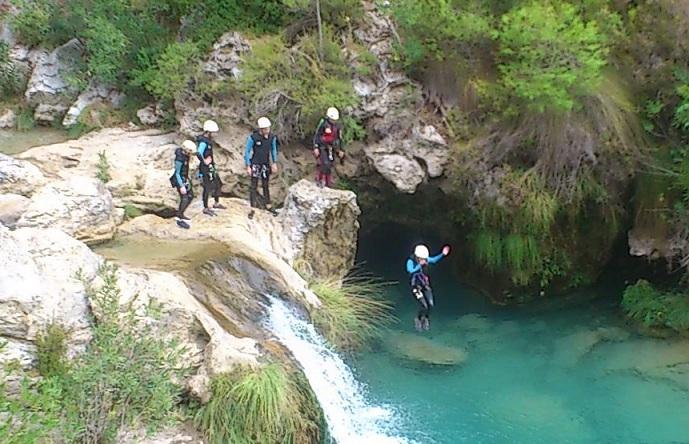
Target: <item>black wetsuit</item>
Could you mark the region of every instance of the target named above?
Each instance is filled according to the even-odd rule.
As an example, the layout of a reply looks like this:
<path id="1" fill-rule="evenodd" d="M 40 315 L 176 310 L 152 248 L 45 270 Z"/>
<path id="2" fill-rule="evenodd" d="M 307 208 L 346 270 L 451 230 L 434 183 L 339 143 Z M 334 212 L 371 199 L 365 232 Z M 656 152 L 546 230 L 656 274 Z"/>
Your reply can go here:
<path id="1" fill-rule="evenodd" d="M 178 210 L 176 216 L 179 218 L 185 218 L 184 213 L 193 198 L 193 192 L 189 176 L 189 168 L 190 156 L 181 148 L 177 148 L 175 151 L 175 158 L 174 160 L 175 170 L 174 174 L 169 178 L 172 186 L 177 189 L 180 199 Z M 185 195 L 180 192 L 183 186 L 186 191 Z"/>
<path id="2" fill-rule="evenodd" d="M 198 148 L 197 155 L 200 162 L 199 167 L 199 171 L 202 181 L 203 191 L 202 196 L 204 208 L 208 208 L 209 196 L 213 196 L 216 204 L 218 205 L 222 183 L 217 173 L 213 155 L 213 143 L 207 136 L 201 135 L 196 140 Z M 203 160 L 209 156 L 212 162 L 207 166 Z"/>
<path id="3" fill-rule="evenodd" d="M 251 168 L 250 202 L 252 208 L 270 206 L 271 202 L 269 185 L 271 170 L 271 158 L 273 163 L 277 161 L 277 154 L 279 142 L 276 136 L 271 134 L 266 138 L 258 131 L 254 131 L 247 139 L 245 154 L 245 162 L 247 166 Z M 263 205 L 259 205 L 259 195 L 257 190 L 259 179 L 261 180 L 263 195 Z"/>

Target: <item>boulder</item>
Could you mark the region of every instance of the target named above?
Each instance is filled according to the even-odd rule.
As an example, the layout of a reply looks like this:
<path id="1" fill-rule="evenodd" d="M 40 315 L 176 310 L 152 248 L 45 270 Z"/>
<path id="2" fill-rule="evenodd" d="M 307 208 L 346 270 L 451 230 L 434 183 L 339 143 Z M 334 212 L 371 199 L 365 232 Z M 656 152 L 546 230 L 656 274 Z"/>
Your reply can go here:
<path id="1" fill-rule="evenodd" d="M 425 179 L 425 174 L 421 165 L 415 160 L 403 155 L 390 152 L 384 145 L 375 145 L 365 149 L 367 156 L 372 162 L 376 170 L 387 180 L 394 184 L 399 191 L 410 194 L 414 193 L 416 189 Z"/>
<path id="2" fill-rule="evenodd" d="M 61 118 L 79 93 L 78 89 L 66 80 L 67 76 L 76 71 L 77 66 L 84 54 L 83 44 L 77 39 L 73 39 L 63 45 L 50 52 L 43 50 L 37 53 L 32 74 L 28 82 L 25 97 L 28 104 L 33 107 L 38 107 L 34 116 L 37 121 L 51 122 Z"/>
<path id="3" fill-rule="evenodd" d="M 2 224 L 9 228 L 14 228 L 17 222 L 28 207 L 31 200 L 21 195 L 11 194 L 0 194 L 0 224 Z"/>
<path id="4" fill-rule="evenodd" d="M 17 119 L 16 113 L 11 109 L 7 109 L 0 114 L 0 129 L 11 129 L 15 128 Z"/>
<path id="5" fill-rule="evenodd" d="M 17 227 L 39 227 L 43 228 L 56 227 L 75 237 L 88 243 L 94 243 L 112 239 L 119 221 L 113 205 L 111 194 L 99 180 L 93 178 L 81 176 L 74 176 L 69 179 L 50 183 L 36 192 L 32 197 L 28 207 L 17 223 Z"/>
<path id="6" fill-rule="evenodd" d="M 359 227 L 358 217 L 361 212 L 356 202 L 356 196 L 353 192 L 319 188 L 313 181 L 301 180 L 289 188 L 288 195 L 280 215 L 280 222 L 285 232 L 288 248 L 284 249 L 283 256 L 290 265 L 297 267 L 301 261 L 306 261 L 311 268 L 306 271 L 314 277 L 325 278 L 343 278 L 354 265 Z"/>
<path id="7" fill-rule="evenodd" d="M 240 65 L 242 55 L 252 50 L 249 43 L 241 34 L 233 31 L 223 34 L 214 45 L 211 53 L 203 65 L 203 71 L 216 80 L 224 80 L 231 77 L 238 78 L 241 73 Z"/>
<path id="8" fill-rule="evenodd" d="M 163 118 L 165 114 L 164 110 L 160 104 L 156 103 L 157 104 L 150 104 L 145 107 L 138 110 L 136 114 L 140 122 L 144 125 L 151 126 L 155 126 L 159 124 Z"/>
<path id="9" fill-rule="evenodd" d="M 8 347 L 0 358 L 0 365 L 10 359 L 20 357 L 20 361 L 26 366 L 32 365 L 35 359 L 35 347 L 32 341 L 52 322 L 66 326 L 69 332 L 68 349 L 71 355 L 83 348 L 90 337 L 89 308 L 83 282 L 76 278 L 78 272 L 88 281 L 94 278 L 101 260 L 82 243 L 75 240 L 60 230 L 49 228 L 44 229 L 24 228 L 12 231 L 0 226 L 0 242 L 3 252 L 0 256 L 0 290 L 0 337 L 8 342 Z"/>
<path id="10" fill-rule="evenodd" d="M 14 158 L 0 153 L 0 194 L 8 193 L 26 196 L 31 196 L 36 189 L 41 187 L 46 183 L 46 179 L 43 173 L 34 165 L 27 161 Z"/>
<path id="11" fill-rule="evenodd" d="M 77 124 L 82 113 L 87 107 L 97 104 L 107 104 L 116 108 L 120 106 L 125 98 L 123 94 L 111 88 L 98 84 L 91 84 L 87 89 L 78 96 L 76 100 L 69 108 L 62 122 L 63 126 L 68 128 Z"/>

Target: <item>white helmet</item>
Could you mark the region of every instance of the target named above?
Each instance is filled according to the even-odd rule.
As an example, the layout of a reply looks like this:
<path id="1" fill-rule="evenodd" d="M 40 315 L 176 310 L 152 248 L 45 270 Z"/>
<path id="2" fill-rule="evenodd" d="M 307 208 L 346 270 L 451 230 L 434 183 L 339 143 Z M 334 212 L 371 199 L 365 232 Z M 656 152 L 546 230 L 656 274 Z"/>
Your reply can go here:
<path id="1" fill-rule="evenodd" d="M 331 107 L 327 109 L 326 116 L 330 119 L 334 121 L 340 120 L 339 119 L 339 112 L 336 107 Z"/>
<path id="2" fill-rule="evenodd" d="M 215 121 L 211 120 L 206 120 L 203 125 L 203 128 L 204 132 L 218 132 L 219 130 L 218 124 Z"/>
<path id="3" fill-rule="evenodd" d="M 185 140 L 182 144 L 182 147 L 187 150 L 192 152 L 196 151 L 197 147 L 195 143 L 193 141 L 189 140 Z"/>
<path id="4" fill-rule="evenodd" d="M 271 123 L 269 119 L 266 117 L 260 117 L 258 120 L 258 128 L 260 129 L 269 128 L 271 127 Z"/>
<path id="5" fill-rule="evenodd" d="M 424 245 L 417 245 L 414 250 L 414 255 L 419 258 L 422 259 L 428 259 L 429 257 L 429 252 L 428 248 Z"/>

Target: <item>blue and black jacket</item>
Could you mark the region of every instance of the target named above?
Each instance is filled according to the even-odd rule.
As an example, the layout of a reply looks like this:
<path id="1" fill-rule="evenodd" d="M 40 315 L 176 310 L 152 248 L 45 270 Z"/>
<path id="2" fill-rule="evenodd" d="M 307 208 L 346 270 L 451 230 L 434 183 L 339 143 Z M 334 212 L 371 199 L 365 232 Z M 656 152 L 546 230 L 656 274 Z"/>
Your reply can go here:
<path id="1" fill-rule="evenodd" d="M 428 258 L 428 264 L 423 266 L 417 262 L 416 258 L 413 255 L 408 258 L 406 262 L 406 270 L 410 277 L 410 285 L 413 286 L 420 285 L 427 286 L 429 285 L 428 268 L 429 265 L 438 263 L 445 256 L 441 253 L 439 254 Z"/>
<path id="2" fill-rule="evenodd" d="M 279 142 L 277 137 L 271 133 L 266 139 L 259 131 L 254 131 L 247 139 L 244 158 L 246 166 L 255 165 L 266 165 L 270 164 L 272 158 L 272 163 L 277 162 Z"/>

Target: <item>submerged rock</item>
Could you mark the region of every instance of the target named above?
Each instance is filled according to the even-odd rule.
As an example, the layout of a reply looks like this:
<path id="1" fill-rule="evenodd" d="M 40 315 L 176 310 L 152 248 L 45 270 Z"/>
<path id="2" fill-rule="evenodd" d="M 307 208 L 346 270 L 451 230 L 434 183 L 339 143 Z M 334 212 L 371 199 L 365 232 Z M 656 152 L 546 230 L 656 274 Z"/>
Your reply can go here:
<path id="1" fill-rule="evenodd" d="M 567 336 L 562 337 L 555 341 L 555 360 L 563 365 L 572 366 L 578 363 L 583 357 L 589 353 L 599 344 L 605 342 L 621 342 L 626 340 L 631 336 L 629 332 L 623 329 L 615 327 L 601 327 L 596 329 L 583 329 Z"/>
<path id="2" fill-rule="evenodd" d="M 450 366 L 462 364 L 468 357 L 467 352 L 461 348 L 440 344 L 422 336 L 415 334 L 399 332 L 387 332 L 383 338 L 383 344 L 386 351 L 401 359 L 433 365 Z"/>
<path id="3" fill-rule="evenodd" d="M 53 227 L 59 228 L 78 239 L 92 243 L 112 239 L 119 221 L 113 205 L 111 194 L 99 180 L 81 176 L 74 176 L 68 180 L 52 182 L 36 192 L 32 197 L 27 209 L 16 223 L 17 227 L 40 227 L 44 228 Z"/>

